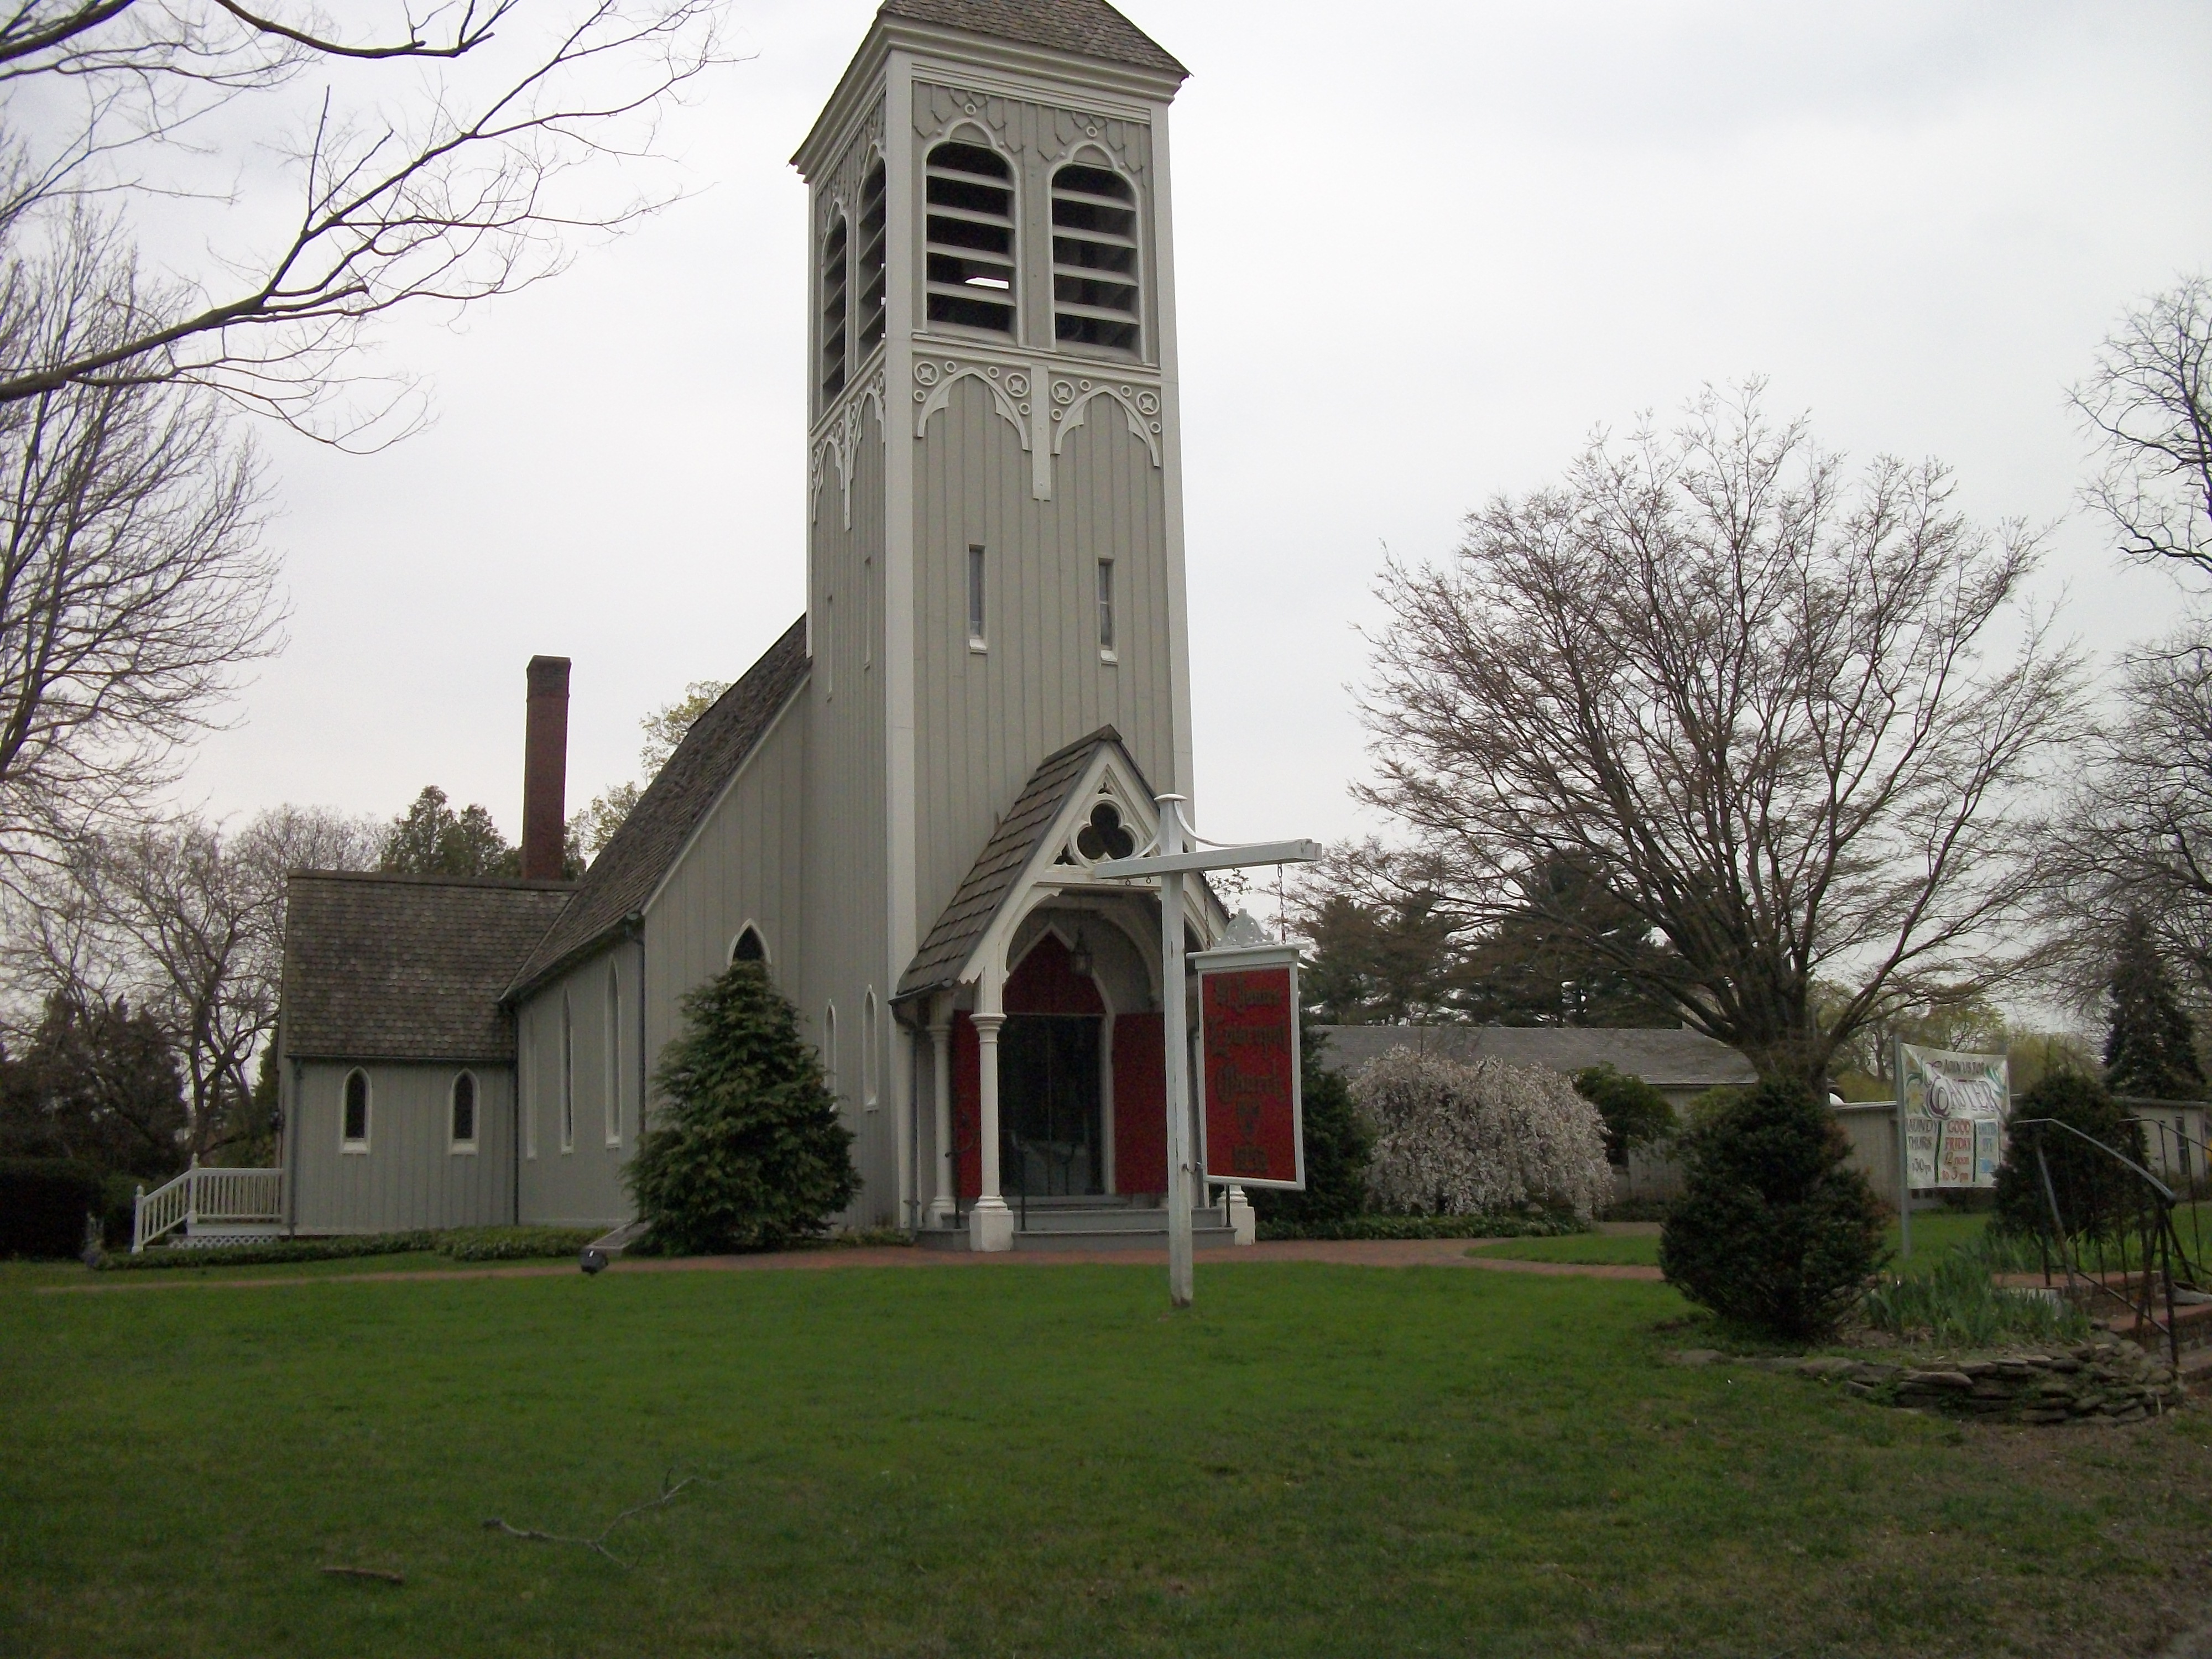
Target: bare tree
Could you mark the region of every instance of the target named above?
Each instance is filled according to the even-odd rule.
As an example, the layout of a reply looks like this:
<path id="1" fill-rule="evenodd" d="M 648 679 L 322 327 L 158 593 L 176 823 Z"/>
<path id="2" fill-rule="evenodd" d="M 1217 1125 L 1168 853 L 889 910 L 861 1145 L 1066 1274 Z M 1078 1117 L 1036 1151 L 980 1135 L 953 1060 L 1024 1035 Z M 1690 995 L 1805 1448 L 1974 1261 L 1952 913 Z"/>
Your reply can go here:
<path id="1" fill-rule="evenodd" d="M 2004 938 L 2032 890 L 2016 790 L 2074 724 L 2078 670 L 2033 618 L 2005 661 L 1988 661 L 1984 637 L 2034 566 L 2038 539 L 2014 524 L 1986 532 L 1953 511 L 1944 469 L 1879 459 L 1853 480 L 1797 421 L 1777 431 L 1760 418 L 1756 382 L 1731 403 L 1708 391 L 1671 436 L 1644 428 L 1621 447 L 1596 437 L 1559 487 L 1496 501 L 1471 518 L 1457 559 L 1441 568 L 1388 567 L 1382 594 L 1393 624 L 1374 639 L 1374 680 L 1364 706 L 1380 766 L 1364 798 L 1398 816 L 1413 835 L 1395 872 L 1484 921 L 1528 903 L 1527 873 L 1560 860 L 1590 875 L 1650 931 L 1593 927 L 1571 906 L 1546 919 L 1565 938 L 1773 1074 L 1820 1079 L 1838 1042 L 1893 1006 L 1980 993 L 2020 961 Z M 1819 979 L 1858 986 L 1824 1024 L 1815 1015 Z"/>
<path id="2" fill-rule="evenodd" d="M 89 196 L 191 195 L 194 185 L 167 161 L 194 147 L 148 144 L 189 131 L 206 149 L 210 112 L 251 94 L 265 118 L 251 125 L 256 147 L 276 146 L 290 174 L 293 209 L 256 246 L 216 233 L 206 268 L 106 338 L 46 338 L 0 358 L 0 405 L 69 387 L 184 380 L 214 386 L 320 435 L 356 435 L 392 405 L 389 397 L 363 410 L 337 398 L 363 325 L 392 307 L 423 301 L 459 305 L 526 286 L 560 269 L 575 234 L 616 230 L 670 198 L 664 193 L 599 194 L 608 172 L 582 163 L 648 154 L 657 111 L 720 55 L 714 32 L 720 0 L 466 0 L 418 15 L 388 2 L 348 9 L 343 24 L 289 0 L 23 0 L 0 15 L 0 77 L 15 106 L 33 105 L 41 147 L 16 134 L 12 188 L 0 189 L 0 249 L 9 261 Z M 310 72 L 325 79 L 319 96 L 299 99 L 283 89 Z M 210 201 L 210 231 L 223 231 L 231 203 Z"/>
<path id="3" fill-rule="evenodd" d="M 204 1157 L 256 1131 L 242 1116 L 252 1093 L 252 1063 L 275 1029 L 281 982 L 286 876 L 295 869 L 373 869 L 384 832 L 375 821 L 286 805 L 260 814 L 234 834 L 191 818 L 122 828 L 77 843 L 65 866 L 43 871 L 11 906 L 3 956 L 23 1012 L 59 996 L 85 1006 L 135 1006 L 158 1019 L 173 1045 L 186 1087 L 191 1152 Z"/>
<path id="4" fill-rule="evenodd" d="M 2198 1006 L 2212 1004 L 2212 621 L 2199 619 L 2127 658 L 2111 710 L 2085 748 L 2080 786 L 2054 823 L 2044 869 L 2060 925 L 2058 981 L 2078 1009 L 2099 1007 L 2125 924 L 2135 912 L 2148 920 L 2159 952 L 2182 967 Z"/>
<path id="5" fill-rule="evenodd" d="M 2123 556 L 2148 564 L 2167 559 L 2212 573 L 2212 284 L 2201 276 L 2184 280 L 2126 313 L 2118 330 L 2104 340 L 2092 375 L 2070 392 L 2071 403 L 2098 437 L 2106 464 L 2083 494 L 2110 517 L 2120 532 Z"/>
<path id="6" fill-rule="evenodd" d="M 190 386 L 64 384 L 0 408 L 0 848 L 18 860 L 27 849 L 66 842 L 99 817 L 141 807 L 149 792 L 173 779 L 177 745 L 207 726 L 245 668 L 276 647 L 275 564 L 260 548 L 262 494 L 251 446 L 232 435 L 214 395 Z M 129 337 L 143 309 L 143 292 L 130 252 L 88 212 L 79 212 L 34 270 L 19 278 L 5 325 L 37 355 L 66 356 Z"/>

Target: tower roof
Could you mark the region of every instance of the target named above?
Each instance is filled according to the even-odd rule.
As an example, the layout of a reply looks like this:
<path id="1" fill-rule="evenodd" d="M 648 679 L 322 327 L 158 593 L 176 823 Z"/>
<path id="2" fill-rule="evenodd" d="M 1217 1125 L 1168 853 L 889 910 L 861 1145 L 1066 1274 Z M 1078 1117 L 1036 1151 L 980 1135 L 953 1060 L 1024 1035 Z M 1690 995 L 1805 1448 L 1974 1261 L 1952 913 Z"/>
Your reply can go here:
<path id="1" fill-rule="evenodd" d="M 1105 0 L 884 0 L 878 16 L 894 17 L 1186 76 L 1188 70 Z"/>

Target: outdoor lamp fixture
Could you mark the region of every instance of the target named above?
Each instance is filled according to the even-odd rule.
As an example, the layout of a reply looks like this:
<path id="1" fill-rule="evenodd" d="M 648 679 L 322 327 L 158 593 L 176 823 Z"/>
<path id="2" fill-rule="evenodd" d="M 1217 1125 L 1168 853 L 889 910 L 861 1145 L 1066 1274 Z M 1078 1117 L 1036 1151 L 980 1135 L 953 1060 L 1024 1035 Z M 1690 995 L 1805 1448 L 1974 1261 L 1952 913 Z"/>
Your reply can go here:
<path id="1" fill-rule="evenodd" d="M 1079 977 L 1091 977 L 1095 963 L 1084 933 L 1079 927 L 1069 956 L 1069 963 L 1072 971 Z"/>

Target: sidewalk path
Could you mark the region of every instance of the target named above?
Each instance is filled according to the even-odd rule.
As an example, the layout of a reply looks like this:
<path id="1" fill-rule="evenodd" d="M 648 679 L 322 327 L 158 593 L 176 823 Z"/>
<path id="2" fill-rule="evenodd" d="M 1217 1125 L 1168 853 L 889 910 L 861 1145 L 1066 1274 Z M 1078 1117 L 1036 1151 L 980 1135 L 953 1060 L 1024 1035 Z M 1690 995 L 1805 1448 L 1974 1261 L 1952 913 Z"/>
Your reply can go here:
<path id="1" fill-rule="evenodd" d="M 608 1270 L 619 1274 L 858 1268 L 994 1267 L 1085 1265 L 1163 1267 L 1167 1255 L 1158 1250 L 1018 1252 L 982 1255 L 904 1247 L 828 1249 L 744 1255 L 617 1261 Z M 1206 1267 L 1294 1261 L 1376 1267 L 1449 1266 L 1543 1275 L 1657 1281 L 1660 1270 L 1650 1267 L 1538 1261 L 1471 1255 L 1471 1249 L 1502 1240 L 1453 1239 L 1407 1241 L 1285 1241 L 1203 1252 L 1197 1260 Z M 368 1283 L 448 1283 L 462 1280 L 552 1277 L 578 1273 L 574 1263 L 567 1261 L 441 1269 L 212 1279 L 185 1269 L 119 1273 L 88 1284 L 34 1287 L 36 1294 L 65 1294 L 188 1288 L 256 1288 Z"/>

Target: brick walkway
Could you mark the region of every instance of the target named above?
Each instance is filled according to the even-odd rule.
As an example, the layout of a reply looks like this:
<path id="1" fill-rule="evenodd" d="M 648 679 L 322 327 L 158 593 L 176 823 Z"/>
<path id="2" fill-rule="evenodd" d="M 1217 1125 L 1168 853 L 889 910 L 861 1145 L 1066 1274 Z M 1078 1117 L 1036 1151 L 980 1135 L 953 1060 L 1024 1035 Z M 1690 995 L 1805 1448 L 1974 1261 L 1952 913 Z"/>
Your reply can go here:
<path id="1" fill-rule="evenodd" d="M 994 1268 L 1083 1265 L 1164 1267 L 1164 1251 L 1013 1252 L 987 1255 L 893 1247 L 819 1249 L 747 1255 L 619 1261 L 608 1270 L 618 1273 L 956 1267 Z M 1204 1252 L 1196 1259 L 1206 1267 L 1289 1261 L 1377 1267 L 1447 1266 L 1542 1275 L 1656 1281 L 1662 1274 L 1651 1267 L 1529 1261 L 1468 1254 L 1492 1239 L 1409 1241 L 1285 1241 Z M 350 1283 L 448 1283 L 459 1280 L 549 1277 L 576 1274 L 573 1261 L 407 1271 L 205 1279 L 186 1270 L 118 1274 L 100 1283 L 39 1287 L 40 1295 L 185 1288 L 256 1288 Z"/>

